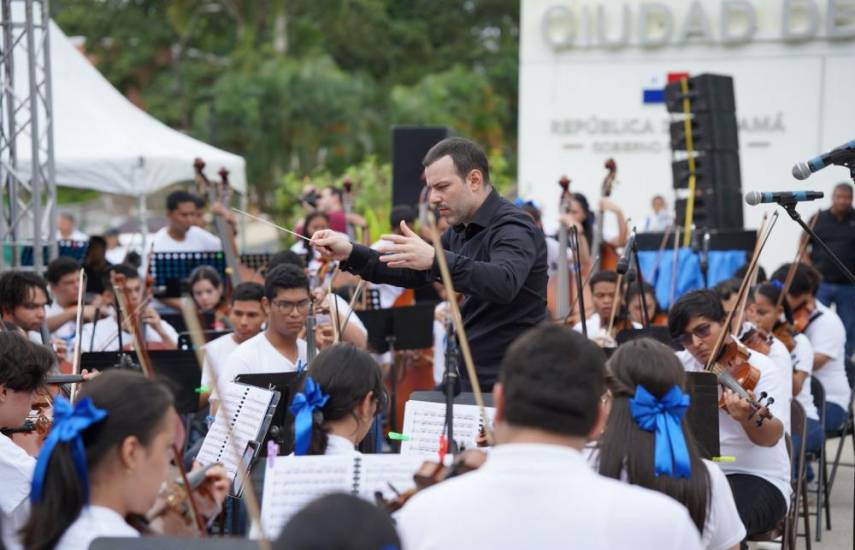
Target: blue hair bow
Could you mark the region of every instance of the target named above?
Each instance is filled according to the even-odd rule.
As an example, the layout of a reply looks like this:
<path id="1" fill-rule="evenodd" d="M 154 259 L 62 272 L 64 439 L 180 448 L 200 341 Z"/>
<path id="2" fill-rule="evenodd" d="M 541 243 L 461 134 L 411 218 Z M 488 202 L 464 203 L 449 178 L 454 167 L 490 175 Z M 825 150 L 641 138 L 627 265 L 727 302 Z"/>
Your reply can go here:
<path id="1" fill-rule="evenodd" d="M 681 421 L 690 403 L 690 397 L 682 392 L 676 384 L 659 401 L 641 385 L 637 385 L 635 395 L 629 402 L 632 416 L 641 429 L 648 431 L 655 431 L 655 475 L 663 474 L 673 477 L 691 477 L 691 462 L 681 425 Z"/>
<path id="2" fill-rule="evenodd" d="M 311 377 L 307 376 L 305 381 L 304 392 L 299 392 L 295 394 L 289 409 L 295 418 L 295 455 L 300 456 L 307 454 L 311 440 L 313 411 L 324 406 L 330 397 L 322 393 L 320 385 L 315 383 Z"/>
<path id="3" fill-rule="evenodd" d="M 45 476 L 52 454 L 58 443 L 71 443 L 71 452 L 74 465 L 84 490 L 84 501 L 89 502 L 89 483 L 84 444 L 80 434 L 90 426 L 104 419 L 107 415 L 106 411 L 95 407 L 90 397 L 80 400 L 72 407 L 71 403 L 62 396 L 57 396 L 53 402 L 53 417 L 52 428 L 44 442 L 36 463 L 31 488 L 31 501 L 36 504 L 41 500 Z"/>
<path id="4" fill-rule="evenodd" d="M 782 290 L 784 286 L 782 282 L 780 280 L 776 279 L 771 279 L 769 282 L 775 287 L 779 290 Z"/>

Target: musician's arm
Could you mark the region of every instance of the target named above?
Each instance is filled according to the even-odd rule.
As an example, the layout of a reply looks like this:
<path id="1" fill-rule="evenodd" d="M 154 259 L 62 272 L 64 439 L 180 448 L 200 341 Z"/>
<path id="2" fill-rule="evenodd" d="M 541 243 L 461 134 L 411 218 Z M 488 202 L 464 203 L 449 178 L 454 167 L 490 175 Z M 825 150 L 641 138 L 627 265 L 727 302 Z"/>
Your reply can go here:
<path id="1" fill-rule="evenodd" d="M 627 221 L 623 210 L 613 201 L 607 198 L 602 198 L 600 205 L 603 211 L 610 211 L 614 213 L 617 219 L 619 232 L 617 237 L 608 243 L 616 247 L 622 247 L 626 245 L 629 233 Z M 600 223 L 604 223 L 603 219 Z"/>
<path id="2" fill-rule="evenodd" d="M 430 271 L 419 271 L 403 268 L 390 268 L 379 260 L 380 254 L 375 250 L 363 245 L 352 243 L 353 248 L 348 258 L 340 264 L 341 269 L 360 276 L 367 281 L 374 283 L 389 284 L 400 287 L 413 288 L 429 284 L 433 279 Z"/>
<path id="3" fill-rule="evenodd" d="M 814 371 L 820 370 L 822 368 L 830 361 L 832 360 L 832 358 L 822 353 L 814 353 L 813 368 Z"/>

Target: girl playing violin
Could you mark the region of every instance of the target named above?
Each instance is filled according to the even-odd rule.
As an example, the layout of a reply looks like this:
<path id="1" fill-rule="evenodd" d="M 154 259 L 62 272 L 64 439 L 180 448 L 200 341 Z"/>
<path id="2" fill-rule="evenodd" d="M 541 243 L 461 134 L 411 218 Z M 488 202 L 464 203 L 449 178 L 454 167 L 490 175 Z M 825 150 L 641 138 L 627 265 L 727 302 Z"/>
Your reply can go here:
<path id="1" fill-rule="evenodd" d="M 702 536 L 702 541 L 708 550 L 721 550 L 738 547 L 745 534 L 727 478 L 715 463 L 702 459 L 685 415 L 690 400 L 684 392 L 686 374 L 670 347 L 647 338 L 627 342 L 619 347 L 608 363 L 610 375 L 608 383 L 612 398 L 611 408 L 603 435 L 598 443 L 597 470 L 602 475 L 661 492 L 675 499 L 686 507 Z M 660 423 L 657 414 L 662 414 L 667 434 L 660 434 L 655 427 Z M 669 453 L 669 443 L 682 449 L 682 453 Z M 650 414 L 650 407 L 664 407 L 661 413 Z"/>
<path id="2" fill-rule="evenodd" d="M 371 429 L 375 416 L 385 408 L 386 394 L 380 367 L 368 353 L 349 344 L 336 344 L 320 352 L 311 364 L 301 389 L 295 396 L 290 409 L 295 417 L 295 454 L 300 455 L 348 454 L 357 452 L 356 447 L 366 436 Z"/>
<path id="3" fill-rule="evenodd" d="M 232 328 L 229 319 L 229 305 L 226 299 L 222 280 L 216 270 L 209 266 L 198 266 L 190 273 L 188 283 L 195 306 L 200 313 L 211 313 L 215 316 L 213 322 L 208 326 L 203 328 L 209 330 L 224 330 Z"/>
<path id="4" fill-rule="evenodd" d="M 53 426 L 36 464 L 31 491 L 32 513 L 21 534 L 26 548 L 74 550 L 88 548 L 92 540 L 104 536 L 135 537 L 140 534 L 125 521 L 128 515 L 143 515 L 151 508 L 168 473 L 179 420 L 173 405 L 173 396 L 166 387 L 135 372 L 115 370 L 96 377 L 81 387 L 77 401 L 73 406 L 60 397 L 56 400 Z M 201 515 L 211 517 L 217 513 L 228 489 L 228 483 L 222 469 L 208 470 L 205 484 L 199 489 L 207 493 L 207 501 L 198 500 Z"/>

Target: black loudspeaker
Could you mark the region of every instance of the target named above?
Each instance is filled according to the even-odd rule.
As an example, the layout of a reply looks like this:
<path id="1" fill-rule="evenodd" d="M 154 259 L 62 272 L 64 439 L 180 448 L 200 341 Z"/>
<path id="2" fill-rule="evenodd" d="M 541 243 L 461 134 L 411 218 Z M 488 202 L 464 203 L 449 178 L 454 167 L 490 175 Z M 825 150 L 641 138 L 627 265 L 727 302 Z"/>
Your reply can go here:
<path id="1" fill-rule="evenodd" d="M 733 81 L 733 77 L 711 74 L 702 74 L 688 79 L 688 92 L 687 96 L 683 94 L 680 81 L 675 81 L 667 85 L 665 89 L 665 99 L 667 111 L 673 113 L 682 113 L 684 109 L 683 104 L 684 97 L 688 97 L 690 101 L 690 112 L 695 113 L 715 111 L 735 113 L 735 101 Z"/>
<path id="2" fill-rule="evenodd" d="M 450 131 L 444 127 L 393 127 L 393 176 L 392 201 L 393 205 L 407 204 L 413 206 L 418 204 L 420 194 L 424 185 L 422 161 L 427 152 L 437 143 L 450 135 Z"/>
<path id="3" fill-rule="evenodd" d="M 744 227 L 741 190 L 737 188 L 715 189 L 710 188 L 706 189 L 696 189 L 693 211 L 693 223 L 698 227 L 704 227 L 712 229 L 740 229 Z M 675 210 L 676 218 L 681 224 L 685 217 L 687 199 L 683 198 L 675 200 Z"/>
<path id="4" fill-rule="evenodd" d="M 689 122 L 693 140 L 693 150 L 698 151 L 713 151 L 711 150 L 738 152 L 738 135 L 736 118 L 732 112 L 714 112 L 708 113 L 696 114 Z M 671 143 L 674 150 L 687 150 L 685 121 L 681 120 L 670 123 L 670 129 Z"/>
<path id="5" fill-rule="evenodd" d="M 696 189 L 739 188 L 741 184 L 741 175 L 739 157 L 736 152 L 720 151 L 714 151 L 698 154 L 695 158 Z M 686 189 L 688 185 L 689 172 L 688 159 L 672 162 L 673 185 L 675 189 Z"/>

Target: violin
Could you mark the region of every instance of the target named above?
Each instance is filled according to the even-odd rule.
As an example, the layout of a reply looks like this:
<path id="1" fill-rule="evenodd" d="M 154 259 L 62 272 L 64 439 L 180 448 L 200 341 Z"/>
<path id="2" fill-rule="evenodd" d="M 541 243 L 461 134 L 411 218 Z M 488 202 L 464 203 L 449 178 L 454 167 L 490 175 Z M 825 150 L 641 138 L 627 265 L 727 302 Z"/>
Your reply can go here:
<path id="1" fill-rule="evenodd" d="M 784 344 L 789 352 L 792 352 L 796 346 L 794 338 L 796 334 L 792 326 L 788 323 L 782 322 L 778 322 L 773 330 L 773 335 Z"/>
<path id="2" fill-rule="evenodd" d="M 732 391 L 751 405 L 752 411 L 749 418 L 757 415 L 757 425 L 761 426 L 764 420 L 773 418 L 767 407 L 775 402 L 773 397 L 769 397 L 763 391 L 759 399 L 755 399 L 749 392 L 754 390 L 760 378 L 760 371 L 747 362 L 751 352 L 739 341 L 733 339 L 728 343 L 723 345 L 721 351 L 712 366 L 709 370 L 715 373 L 721 386 Z M 719 408 L 727 411 L 723 394 L 719 401 Z M 766 403 L 761 402 L 765 399 Z"/>
<path id="3" fill-rule="evenodd" d="M 793 322 L 793 328 L 797 334 L 804 331 L 812 320 L 813 310 L 806 302 L 799 306 L 792 312 Z"/>
<path id="4" fill-rule="evenodd" d="M 748 348 L 764 355 L 768 355 L 771 347 L 772 336 L 768 333 L 758 327 L 753 327 L 741 336 L 741 342 Z"/>
<path id="5" fill-rule="evenodd" d="M 417 487 L 397 494 L 393 500 L 386 500 L 381 492 L 375 492 L 375 500 L 378 505 L 393 513 L 401 509 L 409 499 L 420 491 L 444 481 L 478 469 L 486 460 L 487 455 L 482 451 L 474 449 L 468 449 L 458 453 L 450 467 L 435 461 L 425 461 L 416 472 L 413 477 Z"/>

